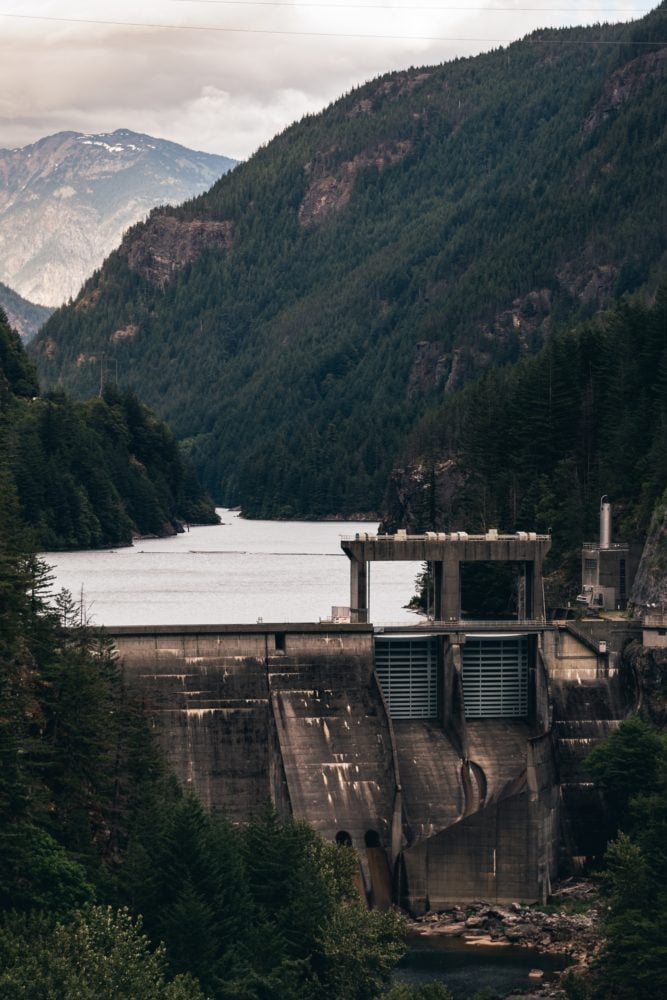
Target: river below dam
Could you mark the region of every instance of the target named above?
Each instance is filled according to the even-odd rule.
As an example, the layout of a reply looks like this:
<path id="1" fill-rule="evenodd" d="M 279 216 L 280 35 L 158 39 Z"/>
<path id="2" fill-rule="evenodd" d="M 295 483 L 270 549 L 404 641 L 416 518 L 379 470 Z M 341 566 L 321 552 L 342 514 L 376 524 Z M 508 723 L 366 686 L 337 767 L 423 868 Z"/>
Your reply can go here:
<path id="1" fill-rule="evenodd" d="M 95 625 L 247 624 L 257 622 L 317 622 L 330 616 L 332 607 L 350 605 L 349 562 L 339 546 L 342 535 L 376 531 L 377 524 L 365 522 L 306 522 L 245 520 L 236 512 L 220 508 L 221 525 L 195 527 L 175 537 L 137 540 L 133 546 L 109 550 L 43 553 L 46 563 L 52 567 L 54 593 L 65 587 L 77 600 L 81 597 L 88 620 Z M 370 618 L 375 624 L 418 623 L 417 616 L 403 607 L 414 593 L 419 563 L 372 563 L 370 578 Z"/>
<path id="2" fill-rule="evenodd" d="M 504 997 L 513 991 L 535 989 L 539 983 L 553 980 L 571 961 L 561 955 L 543 954 L 531 949 L 514 946 L 466 946 L 456 939 L 438 935 L 423 937 L 417 935 L 410 938 L 409 951 L 401 961 L 395 974 L 395 981 L 416 985 L 432 982 L 442 982 L 451 992 L 455 1000 L 465 1000 L 479 991 L 488 990 L 490 998 Z M 528 977 L 535 968 L 543 971 L 543 978 L 537 981 Z"/>

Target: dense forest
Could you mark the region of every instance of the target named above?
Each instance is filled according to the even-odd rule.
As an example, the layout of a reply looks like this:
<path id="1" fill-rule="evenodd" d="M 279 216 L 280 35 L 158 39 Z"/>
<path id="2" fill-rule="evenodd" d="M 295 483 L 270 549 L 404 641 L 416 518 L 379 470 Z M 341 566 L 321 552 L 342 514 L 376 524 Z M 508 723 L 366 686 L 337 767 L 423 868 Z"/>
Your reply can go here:
<path id="1" fill-rule="evenodd" d="M 654 507 L 667 487 L 667 284 L 663 284 L 649 308 L 638 299 L 623 301 L 615 310 L 573 331 L 556 334 L 538 356 L 490 372 L 428 413 L 414 430 L 405 448 L 403 474 L 393 477 L 386 500 L 389 530 L 406 523 L 415 532 L 442 526 L 552 531 L 554 539 L 551 565 L 578 558 L 582 538 L 597 538 L 599 497 L 606 493 L 614 501 L 616 537 L 628 541 L 645 537 Z M 413 490 L 406 489 L 405 480 L 412 478 Z"/>
<path id="2" fill-rule="evenodd" d="M 84 402 L 72 401 L 59 391 L 41 397 L 33 364 L 27 358 L 18 337 L 0 310 L 0 444 L 4 475 L 12 480 L 23 521 L 32 528 L 35 543 L 40 549 L 89 548 L 130 543 L 133 535 L 172 535 L 183 521 L 194 523 L 215 523 L 218 517 L 169 429 L 128 391 L 120 392 L 110 384 L 101 396 Z"/>
<path id="3" fill-rule="evenodd" d="M 591 775 L 602 791 L 617 834 L 609 845 L 600 877 L 603 942 L 601 952 L 587 974 L 566 977 L 566 995 L 572 1000 L 659 1000 L 667 994 L 667 938 L 665 932 L 667 919 L 667 735 L 636 716 L 625 720 L 606 742 L 595 749 L 587 759 Z"/>
<path id="4" fill-rule="evenodd" d="M 664 45 L 667 11 L 664 3 L 636 23 L 541 31 L 502 49 L 441 65 L 388 74 L 349 93 L 327 109 L 290 127 L 197 199 L 175 209 L 163 209 L 132 230 L 75 301 L 53 315 L 31 348 L 46 381 L 85 396 L 95 392 L 100 355 L 116 359 L 121 379 L 174 427 L 215 499 L 240 506 L 248 516 L 315 516 L 379 510 L 390 470 L 419 418 L 489 367 L 515 362 L 540 350 L 555 332 L 574 327 L 633 290 L 654 292 L 665 254 L 665 106 Z"/>

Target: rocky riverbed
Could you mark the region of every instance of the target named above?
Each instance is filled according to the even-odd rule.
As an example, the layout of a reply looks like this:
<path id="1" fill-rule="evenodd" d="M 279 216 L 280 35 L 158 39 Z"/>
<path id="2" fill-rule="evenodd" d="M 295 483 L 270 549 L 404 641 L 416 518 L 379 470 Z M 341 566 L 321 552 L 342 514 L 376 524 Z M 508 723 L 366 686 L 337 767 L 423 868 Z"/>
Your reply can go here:
<path id="1" fill-rule="evenodd" d="M 539 954 L 567 955 L 572 961 L 570 968 L 585 969 L 598 953 L 601 945 L 600 910 L 596 892 L 591 881 L 570 879 L 561 883 L 551 897 L 548 907 L 525 906 L 517 902 L 506 905 L 493 904 L 481 901 L 462 906 L 455 906 L 441 912 L 428 914 L 412 922 L 410 930 L 422 936 L 441 935 L 459 939 L 461 943 L 472 948 L 481 946 L 502 948 L 512 946 L 535 949 L 536 953 L 534 988 L 528 993 L 524 990 L 518 994 L 526 1000 L 566 997 L 556 982 L 541 983 Z"/>

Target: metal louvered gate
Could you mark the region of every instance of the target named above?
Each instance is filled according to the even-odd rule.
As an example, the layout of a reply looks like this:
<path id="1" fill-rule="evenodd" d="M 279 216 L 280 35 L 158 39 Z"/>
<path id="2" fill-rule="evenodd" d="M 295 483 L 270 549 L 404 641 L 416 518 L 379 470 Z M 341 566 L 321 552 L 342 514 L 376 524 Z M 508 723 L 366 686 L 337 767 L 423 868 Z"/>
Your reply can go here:
<path id="1" fill-rule="evenodd" d="M 466 718 L 525 717 L 528 711 L 528 674 L 529 638 L 524 635 L 467 635 L 462 651 L 463 691 Z"/>
<path id="2" fill-rule="evenodd" d="M 377 676 L 391 717 L 396 719 L 419 718 L 432 718 L 437 716 L 437 640 L 433 637 L 395 637 L 375 636 L 375 664 Z"/>

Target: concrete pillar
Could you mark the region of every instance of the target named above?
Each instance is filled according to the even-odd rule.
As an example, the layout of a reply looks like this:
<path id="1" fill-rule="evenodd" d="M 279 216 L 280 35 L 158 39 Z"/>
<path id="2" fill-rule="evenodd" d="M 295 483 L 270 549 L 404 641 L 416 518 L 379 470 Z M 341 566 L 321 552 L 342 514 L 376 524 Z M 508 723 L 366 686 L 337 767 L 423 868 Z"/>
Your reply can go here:
<path id="1" fill-rule="evenodd" d="M 350 619 L 352 623 L 367 623 L 368 619 L 367 584 L 367 561 L 359 561 L 354 558 L 350 557 Z"/>
<path id="2" fill-rule="evenodd" d="M 432 563 L 433 571 L 433 615 L 435 620 L 442 620 L 444 607 L 443 600 L 443 563 L 440 561 L 435 561 Z"/>
<path id="3" fill-rule="evenodd" d="M 442 589 L 442 605 L 438 615 L 439 619 L 446 621 L 459 620 L 461 613 L 460 580 L 460 561 L 457 553 L 447 552 L 441 565 L 443 574 Z"/>
<path id="4" fill-rule="evenodd" d="M 527 606 L 530 602 L 530 608 L 527 607 L 527 618 L 544 621 L 546 612 L 544 606 L 542 576 L 542 560 L 537 558 L 527 564 L 526 584 L 527 600 Z"/>
<path id="5" fill-rule="evenodd" d="M 520 566 L 520 570 L 519 577 L 517 581 L 517 615 L 519 622 L 527 618 L 526 609 L 526 564 L 524 561 Z"/>

